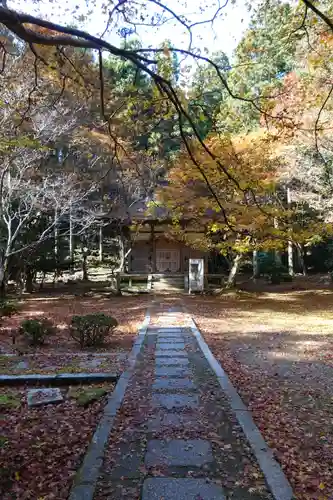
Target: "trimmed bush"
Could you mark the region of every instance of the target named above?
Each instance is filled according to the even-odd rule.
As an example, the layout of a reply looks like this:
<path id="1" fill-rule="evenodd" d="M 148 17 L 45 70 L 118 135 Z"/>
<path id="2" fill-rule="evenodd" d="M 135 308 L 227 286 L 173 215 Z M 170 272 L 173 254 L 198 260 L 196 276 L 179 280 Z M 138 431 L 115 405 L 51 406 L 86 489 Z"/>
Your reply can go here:
<path id="1" fill-rule="evenodd" d="M 55 330 L 51 322 L 46 318 L 42 318 L 40 319 L 29 319 L 25 320 L 21 323 L 20 330 L 20 334 L 24 336 L 29 344 L 29 345 L 34 346 L 40 346 L 44 344 L 47 337 L 53 334 Z"/>
<path id="2" fill-rule="evenodd" d="M 103 313 L 95 313 L 82 316 L 73 316 L 71 323 L 70 336 L 80 344 L 81 348 L 88 347 L 94 347 L 103 345 L 106 337 L 109 333 L 115 329 L 118 324 L 116 319 Z"/>
<path id="3" fill-rule="evenodd" d="M 17 313 L 19 309 L 18 303 L 14 301 L 10 301 L 2 300 L 4 301 L 0 301 L 0 316 L 5 317 L 3 316 L 7 316 L 9 317 Z"/>

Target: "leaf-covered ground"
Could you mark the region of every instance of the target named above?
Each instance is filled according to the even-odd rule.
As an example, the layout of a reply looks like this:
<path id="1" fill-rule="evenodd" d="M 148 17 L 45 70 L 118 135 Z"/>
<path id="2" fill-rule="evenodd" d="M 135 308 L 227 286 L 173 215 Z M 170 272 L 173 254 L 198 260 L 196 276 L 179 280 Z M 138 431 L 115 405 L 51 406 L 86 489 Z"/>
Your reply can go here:
<path id="1" fill-rule="evenodd" d="M 219 297 L 185 297 L 185 303 L 215 355 L 221 363 L 244 400 L 252 410 L 255 421 L 275 453 L 292 485 L 297 499 L 333 499 L 333 293 L 327 290 L 316 290 L 258 294 L 234 293 Z"/>
<path id="2" fill-rule="evenodd" d="M 27 388 L 13 389 L 2 389 L 0 399 L 0 498 L 4 500 L 41 500 L 66 499 L 76 470 L 80 464 L 95 429 L 105 402 L 104 391 L 113 391 L 113 384 L 107 383 L 97 385 L 62 389 L 65 401 L 57 405 L 49 405 L 28 409 L 26 401 Z M 90 402 L 93 392 L 99 400 Z"/>
<path id="3" fill-rule="evenodd" d="M 19 312 L 10 318 L 3 318 L 0 327 L 0 373 L 31 373 L 93 371 L 103 371 L 118 372 L 122 371 L 123 361 L 121 354 L 125 354 L 131 349 L 133 340 L 139 326 L 143 320 L 149 300 L 148 296 L 122 297 L 109 297 L 104 294 L 92 294 L 91 296 L 79 297 L 73 295 L 51 296 L 42 296 L 34 295 L 20 302 Z M 94 312 L 103 312 L 116 318 L 119 324 L 117 328 L 106 340 L 106 345 L 98 350 L 99 354 L 105 353 L 107 357 L 100 366 L 95 367 L 89 360 L 96 350 L 81 351 L 80 347 L 69 335 L 69 324 L 73 315 L 89 314 Z M 18 328 L 23 319 L 45 317 L 50 319 L 57 328 L 56 334 L 49 337 L 45 346 L 38 348 L 29 348 L 21 338 L 16 335 L 15 343 L 13 343 L 13 335 L 17 334 Z M 26 362 L 26 367 L 18 368 L 20 362 Z M 15 358 L 4 356 L 8 354 L 16 354 Z M 83 363 L 86 358 L 87 364 Z"/>

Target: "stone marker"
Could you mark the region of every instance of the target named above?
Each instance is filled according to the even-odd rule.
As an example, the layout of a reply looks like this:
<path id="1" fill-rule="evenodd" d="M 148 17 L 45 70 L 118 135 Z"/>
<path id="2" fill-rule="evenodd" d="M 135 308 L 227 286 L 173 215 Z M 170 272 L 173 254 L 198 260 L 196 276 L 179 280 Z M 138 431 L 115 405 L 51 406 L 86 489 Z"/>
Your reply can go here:
<path id="1" fill-rule="evenodd" d="M 24 370 L 29 368 L 29 364 L 28 361 L 21 361 L 16 364 L 15 369 L 20 370 Z"/>
<path id="2" fill-rule="evenodd" d="M 155 375 L 158 377 L 162 376 L 163 377 L 171 377 L 188 376 L 192 375 L 192 373 L 187 366 L 165 366 L 161 367 L 157 366 L 155 368 Z"/>
<path id="3" fill-rule="evenodd" d="M 179 389 L 190 390 L 194 390 L 196 387 L 192 380 L 191 380 L 187 378 L 183 378 L 169 379 L 162 378 L 160 379 L 156 379 L 153 385 L 153 390 L 170 390 Z"/>
<path id="4" fill-rule="evenodd" d="M 189 440 L 177 439 L 166 441 L 154 439 L 148 442 L 147 451 L 145 457 L 145 464 L 147 467 L 164 466 L 179 466 L 200 467 L 205 464 L 213 462 L 213 458 L 211 445 L 208 441 L 200 439 Z"/>
<path id="5" fill-rule="evenodd" d="M 27 402 L 29 407 L 39 406 L 44 404 L 57 403 L 63 401 L 63 397 L 59 388 L 46 388 L 42 389 L 32 389 L 28 391 L 27 398 Z"/>
<path id="6" fill-rule="evenodd" d="M 80 367 L 87 368 L 96 368 L 102 364 L 104 361 L 105 363 L 106 358 L 98 358 L 100 359 L 95 358 L 91 358 L 80 362 Z"/>
<path id="7" fill-rule="evenodd" d="M 142 500 L 175 500 L 225 500 L 222 489 L 218 486 L 204 479 L 184 478 L 149 478 L 145 480 L 143 485 Z"/>
<path id="8" fill-rule="evenodd" d="M 152 393 L 152 403 L 153 407 L 161 407 L 165 408 L 169 410 L 176 409 L 193 409 L 198 407 L 199 400 L 197 395 L 170 394 L 162 394 Z"/>
<path id="9" fill-rule="evenodd" d="M 170 366 L 174 365 L 188 366 L 189 362 L 190 361 L 186 358 L 181 358 L 175 357 L 171 358 L 163 357 L 158 357 L 156 360 L 156 366 L 160 367 L 161 366 Z"/>

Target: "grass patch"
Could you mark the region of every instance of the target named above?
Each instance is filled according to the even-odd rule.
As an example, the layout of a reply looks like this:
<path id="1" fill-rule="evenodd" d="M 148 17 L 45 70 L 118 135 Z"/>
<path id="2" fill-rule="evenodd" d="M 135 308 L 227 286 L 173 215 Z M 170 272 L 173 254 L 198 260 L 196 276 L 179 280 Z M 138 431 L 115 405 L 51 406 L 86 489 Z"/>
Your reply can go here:
<path id="1" fill-rule="evenodd" d="M 98 387 L 100 388 L 96 388 L 82 389 L 84 388 L 76 389 L 70 389 L 69 393 L 69 397 L 74 398 L 80 406 L 87 406 L 92 403 L 102 398 L 108 391 L 107 389 Z"/>
<path id="2" fill-rule="evenodd" d="M 18 408 L 21 404 L 20 399 L 19 399 L 16 397 L 11 395 L 3 394 L 5 395 L 0 395 L 0 407 L 5 408 Z"/>
<path id="3" fill-rule="evenodd" d="M 0 435 L 0 448 L 3 448 L 8 442 L 8 438 L 5 436 Z"/>

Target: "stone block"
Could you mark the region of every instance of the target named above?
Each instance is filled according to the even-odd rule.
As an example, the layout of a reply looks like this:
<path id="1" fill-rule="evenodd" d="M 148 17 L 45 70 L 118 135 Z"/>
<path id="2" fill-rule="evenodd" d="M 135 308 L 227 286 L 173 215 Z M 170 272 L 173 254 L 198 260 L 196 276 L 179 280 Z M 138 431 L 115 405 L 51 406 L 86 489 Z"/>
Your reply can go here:
<path id="1" fill-rule="evenodd" d="M 171 379 L 159 378 L 161 379 L 156 379 L 154 383 L 153 384 L 153 390 L 173 390 L 177 389 L 186 390 L 194 390 L 196 387 L 194 383 L 191 379 L 185 378 L 179 378 Z"/>
<path id="2" fill-rule="evenodd" d="M 156 347 L 157 350 L 173 350 L 171 349 L 180 350 L 184 350 L 185 348 L 185 343 L 183 342 L 177 342 L 173 341 L 171 342 L 165 343 L 157 342 Z"/>
<path id="3" fill-rule="evenodd" d="M 59 388 L 45 388 L 43 389 L 32 389 L 28 391 L 27 397 L 28 407 L 33 407 L 53 403 L 58 403 L 63 401 L 63 397 Z"/>
<path id="4" fill-rule="evenodd" d="M 155 356 L 156 358 L 164 356 L 165 357 L 188 357 L 188 355 L 186 351 L 184 351 L 173 349 L 167 349 L 169 350 L 163 349 L 157 349 L 155 352 Z"/>
<path id="5" fill-rule="evenodd" d="M 161 367 L 156 365 L 155 370 L 155 375 L 158 377 L 171 377 L 188 376 L 192 375 L 192 373 L 188 367 L 184 366 L 165 366 Z"/>
<path id="6" fill-rule="evenodd" d="M 201 467 L 205 464 L 213 462 L 213 458 L 211 445 L 208 441 L 200 439 L 189 440 L 177 439 L 167 441 L 154 439 L 148 442 L 147 451 L 145 457 L 145 465 L 148 467 L 164 466 L 175 467 Z"/>
<path id="7" fill-rule="evenodd" d="M 166 366 L 187 366 L 189 365 L 189 361 L 187 358 L 177 357 L 170 358 L 166 357 L 160 357 L 156 358 L 156 365 L 157 367 Z"/>
<path id="8" fill-rule="evenodd" d="M 142 500 L 175 500 L 173 499 L 182 500 L 225 500 L 225 497 L 221 488 L 205 479 L 185 478 L 164 478 L 159 477 L 155 478 L 149 478 L 145 480 L 143 485 Z"/>
<path id="9" fill-rule="evenodd" d="M 193 409 L 198 408 L 199 400 L 197 395 L 170 394 L 163 394 L 153 393 L 152 398 L 152 404 L 154 408 L 160 407 L 165 408 L 169 410 L 178 409 Z"/>

